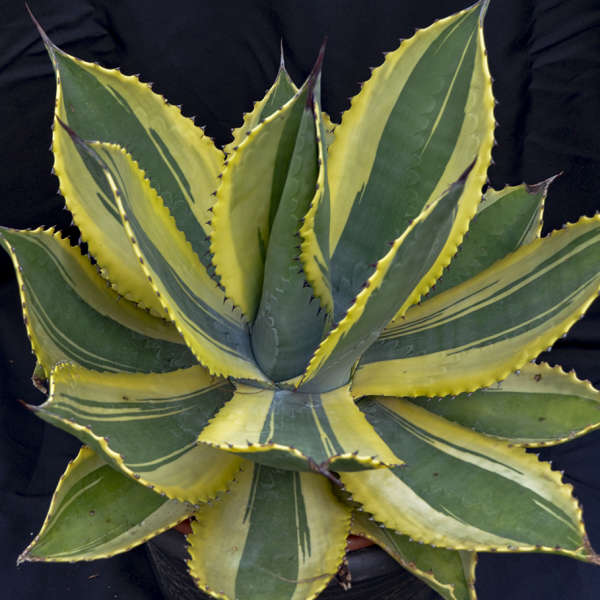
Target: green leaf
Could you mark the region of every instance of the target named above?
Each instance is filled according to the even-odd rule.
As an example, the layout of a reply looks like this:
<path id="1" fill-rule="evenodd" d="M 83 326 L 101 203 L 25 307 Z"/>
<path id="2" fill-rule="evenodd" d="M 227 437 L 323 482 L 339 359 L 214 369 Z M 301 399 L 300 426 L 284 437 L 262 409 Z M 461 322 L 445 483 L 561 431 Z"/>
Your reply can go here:
<path id="1" fill-rule="evenodd" d="M 241 315 L 226 304 L 226 298 L 175 224 L 170 213 L 139 167 L 123 149 L 114 145 L 97 143 L 87 144 L 78 139 L 78 143 L 90 151 L 102 167 L 118 204 L 126 230 L 143 269 L 161 302 L 197 359 L 214 374 L 265 381 L 265 377 L 255 363 L 250 346 L 248 328 Z"/>
<path id="2" fill-rule="evenodd" d="M 241 474 L 239 482 L 226 497 L 211 505 L 202 506 L 196 514 L 196 520 L 192 522 L 193 533 L 188 537 L 190 558 L 188 564 L 192 576 L 201 589 L 214 597 L 229 600 L 298 600 L 316 597 L 336 572 L 344 556 L 347 535 L 349 531 L 350 511 L 335 498 L 326 479 L 318 475 L 279 470 L 260 465 L 251 465 Z"/>
<path id="3" fill-rule="evenodd" d="M 18 278 L 24 317 L 33 350 L 46 376 L 55 364 L 66 360 L 95 370 L 135 372 L 161 372 L 189 366 L 197 362 L 173 326 L 161 319 L 151 316 L 132 303 L 120 298 L 97 273 L 87 258 L 82 256 L 80 250 L 51 230 L 19 231 L 0 228 L 0 244 L 10 253 Z"/>
<path id="4" fill-rule="evenodd" d="M 287 180 L 298 131 L 308 96 L 311 92 L 322 60 L 322 54 L 308 79 L 295 96 L 280 109 L 268 117 L 261 125 L 250 131 L 235 153 L 228 160 L 216 197 L 212 220 L 211 247 L 216 272 L 228 295 L 251 322 L 254 318 L 259 304 L 263 278 L 265 257 L 271 230 Z"/>
<path id="5" fill-rule="evenodd" d="M 234 140 L 224 147 L 225 154 L 229 155 L 236 151 L 250 131 L 262 123 L 265 119 L 278 110 L 286 103 L 297 93 L 297 89 L 290 77 L 285 67 L 284 58 L 282 48 L 281 55 L 280 66 L 275 81 L 261 100 L 256 102 L 250 112 L 244 114 L 243 122 L 241 126 L 233 131 Z"/>
<path id="6" fill-rule="evenodd" d="M 594 562 L 598 560 L 587 540 L 578 503 L 571 495 L 572 486 L 561 483 L 561 475 L 523 449 L 510 447 L 504 442 L 492 439 L 455 424 L 399 398 L 372 398 L 359 404 L 374 429 L 406 463 L 405 467 L 340 474 L 341 478 L 355 500 L 387 527 L 418 541 L 435 546 L 476 551 L 529 551 L 552 552 Z"/>
<path id="7" fill-rule="evenodd" d="M 217 187 L 217 176 L 222 169 L 223 155 L 193 122 L 182 115 L 179 108 L 167 104 L 164 98 L 152 92 L 150 86 L 131 76 L 74 58 L 56 47 L 40 29 L 56 73 L 57 83 L 56 113 L 53 134 L 54 169 L 59 178 L 61 190 L 85 241 L 103 269 L 103 273 L 121 294 L 161 312 L 161 308 L 148 286 L 126 239 L 115 203 L 101 173 L 87 155 L 74 145 L 59 121 L 65 123 L 84 139 L 118 144 L 134 155 L 171 212 L 177 224 L 205 264 L 209 264 L 207 235 L 212 199 L 210 195 Z"/>
<path id="8" fill-rule="evenodd" d="M 90 449 L 84 446 L 62 476 L 54 493 L 47 516 L 39 533 L 17 561 L 53 561 L 60 562 L 106 558 L 130 549 L 169 529 L 192 514 L 194 506 L 164 498 L 113 469 Z"/>
<path id="9" fill-rule="evenodd" d="M 505 439 L 516 445 L 525 446 L 546 446 L 568 441 L 600 427 L 600 393 L 587 382 L 581 381 L 572 373 L 566 374 L 559 368 L 543 364 L 525 364 L 520 371 L 510 375 L 503 381 L 469 394 L 465 393 L 436 400 L 421 397 L 410 400 L 426 409 L 447 419 L 484 434 Z"/>
<path id="10" fill-rule="evenodd" d="M 313 470 L 321 472 L 330 469 L 334 471 L 353 470 L 402 464 L 399 460 L 373 431 L 356 406 L 347 388 L 340 388 L 325 394 L 305 394 L 289 390 L 259 389 L 254 387 L 237 384 L 235 394 L 200 435 L 199 441 L 273 467 L 308 471 Z"/>
<path id="11" fill-rule="evenodd" d="M 467 221 L 463 218 L 462 227 L 456 228 L 456 220 L 467 173 L 439 199 L 430 205 L 393 244 L 386 256 L 379 261 L 374 273 L 365 284 L 344 318 L 319 346 L 301 380 L 301 388 L 306 391 L 328 390 L 345 384 L 349 381 L 351 368 L 370 345 L 376 341 L 386 324 L 397 314 L 403 314 L 437 278 L 456 251 L 457 246 L 467 227 Z"/>
<path id="12" fill-rule="evenodd" d="M 477 556 L 475 552 L 458 551 L 432 547 L 428 545 L 411 541 L 407 536 L 398 534 L 389 529 L 375 524 L 372 517 L 367 517 L 364 512 L 354 511 L 352 518 L 351 533 L 367 538 L 381 547 L 401 565 L 427 584 L 446 600 L 476 600 L 475 589 L 474 585 Z"/>
<path id="13" fill-rule="evenodd" d="M 503 379 L 551 345 L 580 318 L 597 295 L 600 284 L 600 217 L 583 217 L 579 222 L 522 247 L 473 278 L 408 311 L 405 318 L 391 323 L 363 356 L 354 376 L 352 390 L 355 397 L 380 394 L 394 396 L 440 396 L 472 391 Z"/>
<path id="14" fill-rule="evenodd" d="M 252 345 L 255 358 L 263 371 L 274 381 L 284 381 L 302 373 L 330 325 L 329 317 L 314 300 L 313 291 L 307 281 L 299 260 L 300 250 L 299 228 L 303 218 L 309 207 L 315 192 L 318 170 L 319 141 L 316 134 L 315 120 L 320 86 L 318 76 L 313 88 L 309 90 L 309 96 L 298 127 L 296 140 L 276 215 L 272 225 L 265 262 L 262 292 L 259 306 L 252 328 Z"/>
<path id="15" fill-rule="evenodd" d="M 329 156 L 329 177 L 331 197 L 331 225 L 329 246 L 336 320 L 340 319 L 373 271 L 373 266 L 386 252 L 386 243 L 398 238 L 427 205 L 439 197 L 476 158 L 476 162 L 463 191 L 457 224 L 473 216 L 480 198 L 491 154 L 494 127 L 493 100 L 478 4 L 419 31 L 396 50 L 387 55 L 382 65 L 375 69 L 337 128 Z"/>
<path id="16" fill-rule="evenodd" d="M 99 373 L 63 364 L 54 369 L 51 376 L 49 399 L 39 407 L 29 407 L 41 418 L 73 434 L 101 454 L 121 471 L 145 485 L 174 499 L 195 503 L 208 500 L 227 487 L 243 462 L 239 457 L 197 444 L 197 436 L 232 394 L 231 385 L 225 380 L 211 377 L 202 366 L 161 374 L 121 374 Z"/>
<path id="17" fill-rule="evenodd" d="M 532 186 L 524 184 L 517 186 L 508 186 L 499 191 L 489 188 L 486 192 L 475 216 L 470 224 L 468 233 L 448 269 L 428 295 L 428 299 L 473 277 L 510 253 L 540 237 L 543 209 L 548 188 L 554 177 Z"/>

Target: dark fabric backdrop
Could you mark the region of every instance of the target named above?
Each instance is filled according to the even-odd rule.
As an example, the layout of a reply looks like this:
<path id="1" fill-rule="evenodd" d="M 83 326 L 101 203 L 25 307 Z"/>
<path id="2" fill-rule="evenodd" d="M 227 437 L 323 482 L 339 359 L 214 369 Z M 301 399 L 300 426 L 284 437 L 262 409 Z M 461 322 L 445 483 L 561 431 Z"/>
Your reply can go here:
<path id="1" fill-rule="evenodd" d="M 230 140 L 230 131 L 273 81 L 279 61 L 279 45 L 282 40 L 290 73 L 298 84 L 307 75 L 325 34 L 329 38 L 323 72 L 323 103 L 336 121 L 373 67 L 382 61 L 382 52 L 393 49 L 415 30 L 468 5 L 470 0 L 422 0 L 408 3 L 389 0 L 173 0 L 157 4 L 137 0 L 30 0 L 31 8 L 54 41 L 66 51 L 109 67 L 120 66 L 124 74 L 139 73 L 174 104 L 180 104 L 220 145 Z M 545 232 L 600 208 L 600 142 L 598 122 L 600 107 L 600 7 L 596 0 L 492 0 L 486 22 L 486 36 L 497 104 L 497 145 L 489 177 L 495 187 L 527 181 L 531 184 L 563 170 L 563 174 L 552 186 L 546 207 Z M 21 320 L 16 283 L 7 255 L 0 254 L 0 493 L 1 597 L 13 599 L 103 599 L 152 600 L 160 598 L 143 547 L 113 559 L 72 565 L 14 565 L 16 557 L 40 527 L 55 483 L 79 445 L 73 438 L 38 421 L 15 400 L 39 403 L 43 398 L 28 382 L 34 363 Z M 49 60 L 20 0 L 0 1 L 0 224 L 21 228 L 56 224 L 67 229 L 71 222 L 51 172 L 50 128 L 54 99 L 54 81 Z M 539 555 L 481 555 L 477 573 L 480 600 L 586 600 L 600 597 L 600 568 L 559 557 Z M 540 453 L 573 484 L 582 503 L 591 541 L 600 551 L 600 431 L 581 439 Z M 600 307 L 598 303 L 544 359 L 576 370 L 578 375 L 600 385 Z"/>

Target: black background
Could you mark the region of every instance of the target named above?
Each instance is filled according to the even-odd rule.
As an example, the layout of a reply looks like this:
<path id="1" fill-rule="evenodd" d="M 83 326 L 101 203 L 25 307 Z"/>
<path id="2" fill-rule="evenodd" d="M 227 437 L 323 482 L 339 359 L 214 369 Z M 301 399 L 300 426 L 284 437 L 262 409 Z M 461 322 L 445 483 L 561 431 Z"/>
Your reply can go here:
<path id="1" fill-rule="evenodd" d="M 298 85 L 306 77 L 325 34 L 329 37 L 323 72 L 323 106 L 336 121 L 369 73 L 369 67 L 381 64 L 383 51 L 392 50 L 415 29 L 467 6 L 468 0 L 401 2 L 389 0 L 173 0 L 155 4 L 140 0 L 31 0 L 30 7 L 55 43 L 72 54 L 155 82 L 154 89 L 195 118 L 220 145 L 230 141 L 230 129 L 241 124 L 241 114 L 262 96 L 276 75 L 282 39 L 288 70 Z M 496 99 L 497 142 L 488 178 L 494 187 L 523 182 L 533 183 L 562 171 L 563 175 L 553 184 L 546 205 L 545 232 L 598 210 L 600 174 L 600 8 L 596 0 L 492 0 L 486 21 L 486 36 Z M 16 283 L 7 255 L 0 253 L 0 529 L 0 597 L 29 600 L 34 598 L 155 600 L 160 598 L 143 548 L 105 561 L 67 565 L 27 564 L 14 568 L 16 557 L 41 526 L 54 485 L 79 444 L 65 434 L 36 420 L 16 400 L 38 403 L 44 398 L 28 383 L 34 364 L 21 319 Z M 49 60 L 21 1 L 0 0 L 0 224 L 21 228 L 56 224 L 65 229 L 71 222 L 51 172 L 50 127 L 54 102 L 54 81 Z M 481 555 L 477 574 L 480 600 L 515 599 L 585 600 L 600 597 L 600 568 L 559 557 L 539 555 Z M 573 484 L 580 499 L 592 544 L 600 551 L 600 431 L 573 442 L 540 453 Z M 600 383 L 600 309 L 599 302 L 544 359 L 576 369 L 578 376 Z"/>

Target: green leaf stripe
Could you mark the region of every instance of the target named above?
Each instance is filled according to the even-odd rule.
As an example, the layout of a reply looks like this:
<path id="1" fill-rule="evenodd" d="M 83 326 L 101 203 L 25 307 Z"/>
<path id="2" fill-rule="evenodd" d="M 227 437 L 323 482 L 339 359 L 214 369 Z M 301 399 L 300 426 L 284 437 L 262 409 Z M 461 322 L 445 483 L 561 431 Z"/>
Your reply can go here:
<path id="1" fill-rule="evenodd" d="M 231 452 L 238 453 L 254 461 L 274 467 L 306 471 L 330 469 L 336 471 L 381 467 L 385 465 L 397 465 L 401 462 L 374 433 L 356 406 L 347 388 L 341 388 L 325 394 L 305 394 L 289 390 L 260 390 L 254 387 L 237 384 L 234 396 L 215 417 L 199 437 L 199 441 Z"/>
<path id="2" fill-rule="evenodd" d="M 41 530 L 32 542 L 19 558 L 18 562 L 29 561 L 57 561 L 96 560 L 127 551 L 168 529 L 192 514 L 194 508 L 190 505 L 165 498 L 130 479 L 108 465 L 90 449 L 84 446 L 62 476 L 52 499 L 49 510 Z"/>
<path id="3" fill-rule="evenodd" d="M 343 558 L 351 511 L 336 500 L 326 479 L 318 475 L 274 469 L 257 464 L 248 467 L 240 476 L 239 481 L 227 496 L 212 505 L 203 505 L 196 514 L 196 520 L 192 523 L 193 533 L 188 537 L 190 558 L 188 566 L 199 587 L 213 597 L 229 600 L 302 600 L 316 597 L 335 573 Z"/>
<path id="4" fill-rule="evenodd" d="M 543 208 L 548 187 L 554 177 L 534 186 L 523 185 L 506 187 L 499 191 L 488 188 L 475 216 L 469 226 L 469 231 L 448 269 L 429 293 L 427 300 L 475 276 L 521 246 L 532 242 L 540 236 Z"/>
<path id="5" fill-rule="evenodd" d="M 214 497 L 217 492 L 224 489 L 241 465 L 240 458 L 197 444 L 197 435 L 233 393 L 228 381 L 211 377 L 205 369 L 199 366 L 163 374 L 116 375 L 107 373 L 98 373 L 62 364 L 52 372 L 49 400 L 34 410 L 38 416 L 72 433 L 99 450 L 117 467 L 140 482 L 172 498 L 196 503 Z"/>
<path id="6" fill-rule="evenodd" d="M 316 136 L 314 96 L 319 94 L 319 82 L 311 91 L 298 128 L 295 145 L 278 208 L 271 230 L 266 257 L 261 298 L 256 316 L 252 326 L 252 344 L 254 355 L 262 370 L 274 381 L 284 381 L 302 373 L 329 326 L 328 316 L 314 300 L 313 291 L 307 282 L 299 261 L 299 231 L 301 222 L 315 193 L 318 170 L 318 141 Z"/>
<path id="7" fill-rule="evenodd" d="M 57 116 L 85 139 L 117 144 L 128 149 L 136 158 L 171 211 L 176 222 L 199 256 L 208 264 L 208 229 L 205 223 L 209 219 L 210 193 L 216 188 L 217 176 L 222 167 L 223 155 L 193 122 L 183 116 L 178 108 L 167 104 L 164 98 L 152 92 L 150 86 L 141 82 L 135 77 L 79 60 L 61 51 L 44 36 L 47 49 L 54 65 L 57 77 Z M 57 156 L 57 166 L 67 179 L 75 179 L 82 165 L 73 165 L 61 160 L 61 149 L 67 140 L 64 130 L 56 123 L 54 129 L 54 149 Z M 101 238 L 92 240 L 97 246 L 106 240 Z M 76 206 L 81 212 L 86 210 L 77 202 Z M 83 217 L 86 224 L 90 218 Z"/>
<path id="8" fill-rule="evenodd" d="M 374 273 L 365 284 L 344 318 L 321 344 L 315 353 L 301 381 L 301 389 L 307 391 L 332 389 L 347 383 L 350 377 L 351 368 L 370 345 L 376 341 L 386 324 L 418 299 L 423 291 L 428 288 L 456 251 L 456 241 L 449 237 L 453 231 L 467 173 L 442 196 L 429 206 L 392 245 L 392 249 L 378 263 Z"/>
<path id="9" fill-rule="evenodd" d="M 82 256 L 79 249 L 51 231 L 19 231 L 2 229 L 0 241 L 12 257 L 19 280 L 24 312 L 33 349 L 46 374 L 61 360 L 80 364 L 90 369 L 118 372 L 161 372 L 189 366 L 197 362 L 173 326 L 160 319 L 151 316 L 133 304 L 119 297 L 100 277 L 87 258 Z"/>
<path id="10" fill-rule="evenodd" d="M 422 397 L 412 399 L 411 401 L 438 415 L 484 434 L 508 440 L 515 445 L 530 446 L 545 446 L 565 442 L 600 427 L 600 393 L 587 382 L 581 381 L 572 373 L 567 374 L 559 367 L 533 363 L 524 365 L 519 371 L 510 375 L 503 381 L 469 394 L 465 393 L 436 400 Z"/>
<path id="11" fill-rule="evenodd" d="M 225 304 L 226 298 L 193 251 L 184 236 L 177 228 L 169 212 L 138 166 L 125 151 L 114 145 L 95 143 L 86 146 L 100 161 L 119 205 L 124 224 L 143 269 L 165 308 L 198 360 L 215 374 L 247 379 L 266 380 L 253 358 L 247 326 L 239 313 Z"/>
<path id="12" fill-rule="evenodd" d="M 357 395 L 374 394 L 416 396 L 446 395 L 472 391 L 502 379 L 536 356 L 567 331 L 584 312 L 597 294 L 600 281 L 597 265 L 600 259 L 600 218 L 583 218 L 579 222 L 519 249 L 472 279 L 410 310 L 404 319 L 390 324 L 363 356 L 353 379 L 353 393 Z"/>
<path id="13" fill-rule="evenodd" d="M 342 473 L 341 477 L 356 501 L 388 527 L 419 541 L 437 546 L 471 550 L 536 551 L 556 552 L 583 559 L 593 556 L 586 537 L 578 504 L 571 495 L 571 486 L 561 484 L 560 475 L 521 448 L 511 448 L 504 442 L 496 441 L 452 423 L 406 401 L 395 398 L 373 398 L 359 403 L 368 421 L 397 454 L 406 460 L 406 467 L 357 473 Z"/>
<path id="14" fill-rule="evenodd" d="M 477 157 L 477 165 L 467 186 L 461 208 L 470 218 L 479 199 L 491 150 L 493 125 L 493 102 L 479 21 L 479 7 L 475 6 L 437 22 L 403 43 L 398 50 L 389 54 L 365 85 L 336 131 L 330 154 L 330 177 L 333 219 L 330 240 L 332 281 L 335 301 L 335 320 L 341 318 L 373 270 L 372 266 L 386 253 L 385 244 L 399 237 L 428 204 L 440 196 Z"/>

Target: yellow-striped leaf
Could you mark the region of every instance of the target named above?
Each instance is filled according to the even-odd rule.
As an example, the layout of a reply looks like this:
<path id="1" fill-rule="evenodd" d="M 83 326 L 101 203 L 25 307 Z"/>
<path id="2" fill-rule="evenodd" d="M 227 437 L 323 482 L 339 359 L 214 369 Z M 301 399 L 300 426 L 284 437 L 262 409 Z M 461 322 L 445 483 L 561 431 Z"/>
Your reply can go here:
<path id="1" fill-rule="evenodd" d="M 466 183 L 460 203 L 457 228 L 474 215 L 486 177 L 493 141 L 493 100 L 484 44 L 480 8 L 478 4 L 417 32 L 411 39 L 404 41 L 396 51 L 389 53 L 381 66 L 375 69 L 337 128 L 330 152 L 329 167 L 332 216 L 329 245 L 336 320 L 340 319 L 373 270 L 373 266 L 386 252 L 386 243 L 398 238 L 427 205 L 438 198 L 476 158 L 476 162 Z"/>
<path id="2" fill-rule="evenodd" d="M 489 267 L 495 262 L 508 254 L 540 237 L 544 204 L 548 188 L 554 177 L 535 185 L 507 186 L 499 191 L 488 188 L 475 216 L 469 226 L 469 232 L 447 270 L 428 294 L 428 299 L 469 279 Z"/>
<path id="3" fill-rule="evenodd" d="M 578 380 L 574 373 L 565 374 L 560 367 L 532 363 L 524 365 L 520 371 L 510 375 L 503 381 L 469 394 L 465 393 L 436 400 L 422 397 L 411 399 L 417 404 L 438 415 L 484 434 L 509 440 L 513 444 L 523 446 L 546 446 L 565 442 L 600 427 L 600 392 L 593 388 L 589 382 Z"/>
<path id="4" fill-rule="evenodd" d="M 280 66 L 275 81 L 263 98 L 255 103 L 252 110 L 244 115 L 243 122 L 241 126 L 233 131 L 233 140 L 224 147 L 225 154 L 229 155 L 236 151 L 250 131 L 259 125 L 270 115 L 278 110 L 297 93 L 297 89 L 290 77 L 285 67 L 284 58 L 282 48 L 281 55 Z"/>
<path id="5" fill-rule="evenodd" d="M 39 417 L 73 434 L 100 453 L 116 467 L 141 483 L 174 499 L 195 503 L 208 500 L 227 487 L 243 462 L 240 457 L 197 444 L 197 435 L 232 394 L 231 385 L 225 380 L 212 377 L 202 366 L 161 374 L 121 374 L 99 373 L 63 364 L 54 369 L 51 376 L 49 399 L 39 407 L 31 407 Z"/>
<path id="6" fill-rule="evenodd" d="M 313 199 L 317 182 L 319 147 L 315 123 L 318 113 L 318 100 L 320 93 L 320 81 L 318 76 L 309 90 L 307 100 L 297 131 L 294 147 L 276 215 L 272 224 L 265 261 L 262 291 L 258 310 L 252 326 L 252 348 L 257 362 L 265 374 L 274 381 L 284 381 L 301 374 L 305 369 L 310 358 L 330 327 L 330 314 L 322 310 L 318 302 L 312 303 L 314 299 L 313 292 L 299 263 L 300 248 L 299 231 L 301 222 Z"/>
<path id="7" fill-rule="evenodd" d="M 24 317 L 32 347 L 43 372 L 37 371 L 38 378 L 48 376 L 52 367 L 57 363 L 64 360 L 98 370 L 120 372 L 161 372 L 189 366 L 197 362 L 173 326 L 161 319 L 151 316 L 110 289 L 78 247 L 71 247 L 68 240 L 62 238 L 51 230 L 19 231 L 1 228 L 0 243 L 10 254 L 18 278 Z"/>
<path id="8" fill-rule="evenodd" d="M 114 200 L 99 169 L 85 152 L 73 144 L 66 132 L 58 123 L 59 119 L 77 132 L 82 138 L 117 144 L 127 149 L 137 160 L 172 213 L 177 224 L 205 264 L 209 264 L 207 235 L 211 194 L 217 187 L 217 175 L 222 170 L 223 155 L 193 122 L 182 115 L 179 108 L 170 105 L 148 85 L 131 76 L 74 58 L 56 47 L 40 29 L 55 70 L 57 82 L 56 117 L 53 134 L 54 169 L 59 178 L 61 191 L 86 242 L 102 268 L 102 272 L 120 293 L 161 313 L 161 308 L 147 282 L 128 243 Z"/>
<path id="9" fill-rule="evenodd" d="M 331 282 L 330 266 L 329 237 L 331 214 L 330 197 L 327 165 L 328 127 L 325 114 L 320 111 L 320 98 L 315 99 L 316 109 L 315 113 L 317 133 L 319 170 L 318 174 L 315 194 L 300 230 L 300 235 L 302 240 L 300 257 L 306 278 L 319 302 L 328 315 L 333 315 L 334 306 Z"/>
<path id="10" fill-rule="evenodd" d="M 352 518 L 351 533 L 364 537 L 372 541 L 382 548 L 400 564 L 405 568 L 427 584 L 446 600 L 477 600 L 474 585 L 477 556 L 475 552 L 449 550 L 411 541 L 407 536 L 398 534 L 388 528 L 376 525 L 372 517 L 368 517 L 364 512 L 354 511 Z"/>
<path id="11" fill-rule="evenodd" d="M 169 500 L 139 484 L 115 470 L 90 449 L 84 446 L 62 475 L 52 499 L 47 516 L 39 533 L 17 561 L 54 561 L 58 562 L 101 559 L 127 551 L 177 524 L 192 514 L 194 506 L 174 500 Z"/>
<path id="12" fill-rule="evenodd" d="M 259 304 L 263 278 L 264 265 L 271 229 L 286 182 L 299 126 L 308 96 L 311 92 L 322 62 L 322 51 L 313 71 L 298 93 L 280 109 L 271 115 L 258 127 L 250 131 L 237 150 L 228 161 L 216 197 L 212 218 L 211 249 L 216 272 L 228 295 L 251 322 L 254 318 Z"/>
<path id="13" fill-rule="evenodd" d="M 374 432 L 356 406 L 347 388 L 342 388 L 323 394 L 306 394 L 290 390 L 259 389 L 254 387 L 237 384 L 234 396 L 221 410 L 201 434 L 199 441 L 221 449 L 240 454 L 254 461 L 274 467 L 299 470 L 328 470 L 339 471 L 381 467 L 385 465 L 398 465 L 403 462 L 397 458 Z"/>
<path id="14" fill-rule="evenodd" d="M 329 390 L 346 384 L 349 380 L 352 367 L 369 346 L 376 340 L 387 323 L 397 314 L 402 314 L 430 287 L 453 256 L 469 222 L 463 217 L 462 227 L 456 228 L 458 209 L 468 171 L 435 202 L 429 205 L 423 212 L 393 244 L 387 255 L 378 262 L 375 272 L 367 281 L 344 317 L 323 341 L 313 356 L 299 386 L 306 391 Z"/>
<path id="15" fill-rule="evenodd" d="M 552 552 L 595 562 L 599 561 L 589 545 L 582 522 L 581 510 L 572 495 L 572 486 L 561 483 L 561 475 L 521 448 L 510 447 L 507 443 L 490 438 L 453 423 L 399 398 L 372 398 L 359 403 L 370 423 L 391 448 L 407 462 L 405 467 L 340 474 L 342 479 L 353 498 L 385 526 L 418 541 L 435 546 L 475 551 L 529 551 Z"/>
<path id="16" fill-rule="evenodd" d="M 78 143 L 91 152 L 102 167 L 118 204 L 126 230 L 143 269 L 161 302 L 188 345 L 200 362 L 214 374 L 265 381 L 265 377 L 255 363 L 250 346 L 248 328 L 241 315 L 226 303 L 226 298 L 176 225 L 170 213 L 139 167 L 125 151 L 116 145 L 99 143 L 86 144 L 79 139 Z"/>
<path id="17" fill-rule="evenodd" d="M 230 494 L 212 505 L 204 505 L 198 511 L 192 525 L 193 533 L 188 537 L 190 558 L 188 564 L 191 573 L 199 587 L 213 597 L 225 600 L 303 600 L 316 597 L 336 572 L 343 558 L 350 525 L 350 511 L 335 498 L 327 480 L 319 475 L 274 469 L 260 465 L 252 465 L 245 469 Z"/>
<path id="18" fill-rule="evenodd" d="M 563 334 L 580 318 L 596 296 L 600 285 L 600 217 L 583 217 L 579 222 L 524 246 L 468 281 L 408 311 L 405 319 L 391 323 L 363 356 L 354 377 L 352 390 L 354 395 L 428 396 L 453 394 L 472 391 L 501 380 L 536 356 Z"/>

